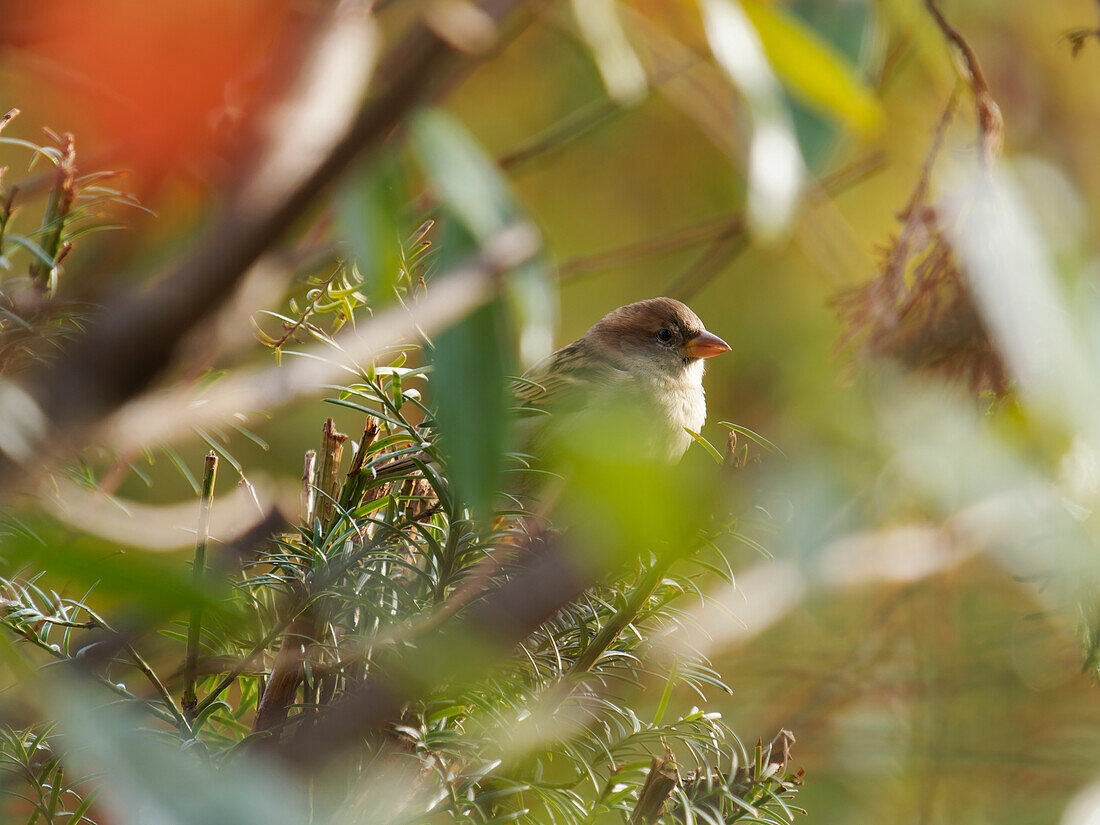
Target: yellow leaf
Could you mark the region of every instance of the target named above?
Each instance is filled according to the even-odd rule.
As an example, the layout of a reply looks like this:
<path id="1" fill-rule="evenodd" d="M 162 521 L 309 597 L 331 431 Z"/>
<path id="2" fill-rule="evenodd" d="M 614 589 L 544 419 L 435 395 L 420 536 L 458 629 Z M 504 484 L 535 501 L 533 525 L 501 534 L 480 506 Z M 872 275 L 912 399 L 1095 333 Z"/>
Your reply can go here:
<path id="1" fill-rule="evenodd" d="M 883 117 L 880 104 L 870 88 L 863 82 L 854 69 L 840 53 L 795 16 L 760 0 L 741 0 L 741 6 L 756 30 L 772 67 L 794 94 L 810 105 L 840 121 L 855 132 L 865 136 L 876 133 Z"/>

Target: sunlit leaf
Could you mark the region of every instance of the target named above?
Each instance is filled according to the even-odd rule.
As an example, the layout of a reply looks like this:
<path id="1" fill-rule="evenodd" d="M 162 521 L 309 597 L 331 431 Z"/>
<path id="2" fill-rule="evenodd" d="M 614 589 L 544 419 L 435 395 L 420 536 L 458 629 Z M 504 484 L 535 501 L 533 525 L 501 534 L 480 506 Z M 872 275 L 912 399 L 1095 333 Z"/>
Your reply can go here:
<path id="1" fill-rule="evenodd" d="M 790 223 L 802 185 L 804 166 L 789 114 L 778 82 L 773 74 L 757 31 L 741 6 L 733 0 L 699 0 L 708 41 L 716 60 L 746 98 L 752 119 L 752 134 L 748 156 L 748 214 L 750 225 L 761 239 L 772 239 L 783 233 Z"/>
<path id="2" fill-rule="evenodd" d="M 461 123 L 447 113 L 434 109 L 420 112 L 414 120 L 411 138 L 413 145 L 439 199 L 479 243 L 487 240 L 519 217 L 519 210 L 499 170 Z"/>
<path id="3" fill-rule="evenodd" d="M 491 511 L 506 448 L 509 423 L 507 413 L 506 378 L 510 371 L 506 316 L 502 303 L 494 302 L 484 306 L 436 337 L 432 355 L 435 372 L 434 388 L 438 405 L 438 421 L 442 435 L 441 447 L 449 461 L 454 483 L 460 497 L 471 505 L 478 514 L 488 515 Z M 470 247 L 461 242 L 461 229 L 447 231 L 444 243 L 445 258 Z"/>
<path id="4" fill-rule="evenodd" d="M 359 271 L 363 275 L 366 291 L 376 306 L 387 303 L 402 269 L 401 231 L 396 216 L 403 202 L 403 183 L 398 167 L 390 156 L 385 155 L 373 164 L 351 176 L 341 190 L 338 203 L 340 222 L 354 252 Z"/>
<path id="5" fill-rule="evenodd" d="M 842 55 L 796 16 L 776 5 L 755 0 L 741 0 L 741 6 L 757 32 L 770 64 L 793 92 L 803 100 L 840 121 L 859 134 L 867 135 L 876 131 L 882 122 L 881 106 L 872 91 Z"/>
<path id="6" fill-rule="evenodd" d="M 592 52 L 609 96 L 618 103 L 627 104 L 635 102 L 645 95 L 648 83 L 644 69 L 629 42 L 617 17 L 615 0 L 573 0 L 572 9 L 582 35 Z"/>

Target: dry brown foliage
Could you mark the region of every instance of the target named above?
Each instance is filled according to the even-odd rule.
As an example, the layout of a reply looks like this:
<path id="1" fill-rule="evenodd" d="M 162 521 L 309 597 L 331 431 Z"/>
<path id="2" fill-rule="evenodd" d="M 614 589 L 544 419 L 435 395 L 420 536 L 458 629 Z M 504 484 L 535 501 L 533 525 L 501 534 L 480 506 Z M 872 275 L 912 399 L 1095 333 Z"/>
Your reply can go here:
<path id="1" fill-rule="evenodd" d="M 1009 378 L 1002 359 L 992 341 L 958 266 L 944 226 L 944 213 L 929 198 L 930 178 L 958 100 L 953 94 L 937 126 L 929 152 L 916 185 L 905 207 L 896 216 L 902 227 L 883 249 L 883 261 L 878 278 L 836 294 L 832 302 L 846 328 L 837 347 L 842 349 L 858 341 L 857 352 L 860 357 L 889 357 L 912 369 L 966 382 L 974 394 L 1003 397 L 1009 389 Z"/>

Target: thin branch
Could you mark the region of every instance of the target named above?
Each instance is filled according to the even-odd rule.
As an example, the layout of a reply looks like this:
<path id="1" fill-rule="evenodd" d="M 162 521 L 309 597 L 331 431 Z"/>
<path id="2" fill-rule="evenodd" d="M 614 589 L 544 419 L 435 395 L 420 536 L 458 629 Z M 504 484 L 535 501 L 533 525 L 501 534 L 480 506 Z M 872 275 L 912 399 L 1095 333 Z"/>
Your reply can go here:
<path id="1" fill-rule="evenodd" d="M 573 677 L 590 670 L 615 641 L 626 627 L 630 625 L 648 602 L 676 557 L 671 555 L 660 558 L 646 571 L 641 580 L 623 605 L 584 649 L 568 670 L 566 682 Z"/>
<path id="2" fill-rule="evenodd" d="M 194 731 L 182 707 L 176 704 L 174 698 L 152 668 L 131 644 L 127 643 L 124 648 L 134 665 L 147 678 L 159 695 L 173 717 L 178 728 L 189 738 L 194 736 Z"/>
<path id="3" fill-rule="evenodd" d="M 669 254 L 708 241 L 715 243 L 740 236 L 745 230 L 745 214 L 739 210 L 673 230 L 657 236 L 593 254 L 575 257 L 558 265 L 559 278 L 564 282 L 598 270 Z M 886 159 L 882 153 L 877 152 L 858 159 L 822 179 L 819 184 L 826 194 L 835 195 L 863 181 L 884 167 Z M 669 295 L 693 293 L 702 287 L 692 284 L 698 277 L 688 277 L 696 270 L 690 267 L 671 284 Z"/>
<path id="4" fill-rule="evenodd" d="M 201 586 L 205 577 L 206 554 L 218 460 L 217 454 L 210 450 L 205 459 L 193 567 L 193 574 L 196 585 Z M 201 607 L 196 604 L 192 609 L 187 639 L 182 706 L 185 712 L 193 719 L 197 700 L 195 689 L 197 670 L 198 654 L 201 638 Z"/>
<path id="5" fill-rule="evenodd" d="M 3 116 L 0 116 L 0 132 L 17 116 L 21 113 L 18 108 L 12 108 L 6 112 Z"/>
<path id="6" fill-rule="evenodd" d="M 706 249 L 666 287 L 664 294 L 686 300 L 694 296 L 722 272 L 729 263 L 748 247 L 747 225 L 743 222 L 738 226 L 717 234 Z M 826 196 L 833 197 L 865 180 L 885 166 L 885 157 L 880 151 L 858 159 L 822 179 L 817 185 Z"/>
<path id="7" fill-rule="evenodd" d="M 973 95 L 976 111 L 982 162 L 985 169 L 989 170 L 1000 151 L 1003 140 L 1003 120 L 1000 111 L 991 94 L 976 54 L 970 45 L 954 27 L 948 22 L 939 9 L 935 0 L 925 0 L 926 7 L 950 45 L 957 49 L 962 58 L 965 77 Z"/>
<path id="8" fill-rule="evenodd" d="M 630 817 L 630 825 L 656 825 L 664 812 L 665 804 L 679 783 L 678 771 L 669 750 L 665 758 L 653 756 L 650 769 L 638 797 L 638 801 Z"/>
<path id="9" fill-rule="evenodd" d="M 589 255 L 573 258 L 558 265 L 559 279 L 566 281 L 590 272 L 663 255 L 730 233 L 736 233 L 742 231 L 745 221 L 744 214 L 740 211 L 726 214 L 664 233 L 655 237 Z"/>

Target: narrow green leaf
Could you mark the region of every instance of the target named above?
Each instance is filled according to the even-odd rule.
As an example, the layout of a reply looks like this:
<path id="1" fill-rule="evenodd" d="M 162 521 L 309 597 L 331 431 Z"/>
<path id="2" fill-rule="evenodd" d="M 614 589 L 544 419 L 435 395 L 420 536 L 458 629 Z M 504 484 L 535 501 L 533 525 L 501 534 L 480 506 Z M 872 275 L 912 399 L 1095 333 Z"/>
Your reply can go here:
<path id="1" fill-rule="evenodd" d="M 749 428 L 726 421 L 720 421 L 719 424 L 727 427 L 740 435 L 742 435 L 761 446 L 770 451 L 781 456 L 786 457 L 782 449 L 765 437 L 749 429 Z"/>
<path id="2" fill-rule="evenodd" d="M 717 463 L 721 464 L 723 461 L 722 453 L 709 442 L 704 436 L 684 426 L 685 433 L 686 431 L 696 443 L 700 444 Z"/>
<path id="3" fill-rule="evenodd" d="M 741 0 L 741 5 L 757 32 L 772 67 L 796 95 L 815 108 L 834 117 L 859 134 L 866 136 L 876 132 L 882 122 L 882 109 L 875 95 L 854 69 L 838 51 L 796 16 L 776 5 L 755 0 Z"/>
<path id="4" fill-rule="evenodd" d="M 338 199 L 339 220 L 354 253 L 358 269 L 363 278 L 366 291 L 376 307 L 387 303 L 403 269 L 401 235 L 397 215 L 405 196 L 402 174 L 392 156 L 386 155 L 370 166 L 352 175 L 340 192 Z"/>
<path id="5" fill-rule="evenodd" d="M 434 387 L 438 403 L 438 423 L 441 431 L 440 448 L 447 457 L 457 495 L 482 517 L 491 513 L 506 448 L 508 427 L 506 378 L 510 371 L 504 306 L 498 301 L 483 306 L 454 326 L 437 336 L 432 354 L 435 371 Z M 462 243 L 457 239 L 445 241 L 444 255 L 450 257 Z"/>
<path id="6" fill-rule="evenodd" d="M 421 111 L 413 120 L 412 143 L 439 199 L 478 242 L 484 242 L 518 218 L 519 210 L 496 164 L 456 118 L 439 109 Z"/>

